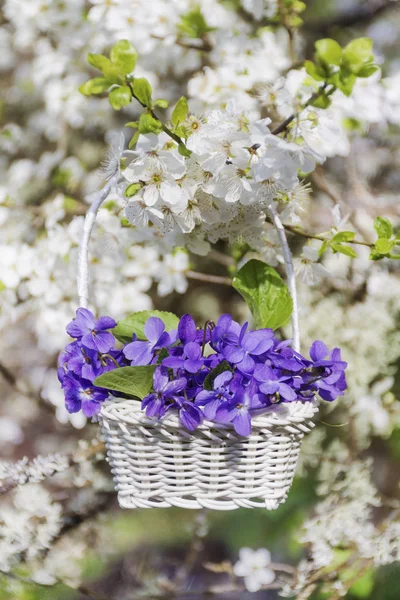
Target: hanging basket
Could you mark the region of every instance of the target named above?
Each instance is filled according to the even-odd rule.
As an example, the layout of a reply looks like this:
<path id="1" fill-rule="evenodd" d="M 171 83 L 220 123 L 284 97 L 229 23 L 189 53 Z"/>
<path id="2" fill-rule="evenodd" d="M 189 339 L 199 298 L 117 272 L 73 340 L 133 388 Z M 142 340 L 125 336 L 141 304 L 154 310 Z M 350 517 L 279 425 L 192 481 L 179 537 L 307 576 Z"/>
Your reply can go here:
<path id="1" fill-rule="evenodd" d="M 107 456 L 113 473 L 120 506 L 124 508 L 150 508 L 175 506 L 192 509 L 207 508 L 221 510 L 264 507 L 269 510 L 276 509 L 286 498 L 293 479 L 303 437 L 314 425 L 311 419 L 319 408 L 316 401 L 296 401 L 279 405 L 269 412 L 252 418 L 252 433 L 247 437 L 239 436 L 232 426 L 205 421 L 192 433 L 184 429 L 176 415 L 168 414 L 159 420 L 147 418 L 138 401 L 110 397 L 102 406 L 99 418 L 107 449 Z M 80 306 L 88 307 L 88 244 L 97 212 L 117 180 L 115 175 L 103 189 L 91 206 L 86 216 L 78 260 L 78 291 Z M 280 236 L 294 305 L 292 319 L 295 350 L 299 348 L 295 282 L 291 261 L 285 253 L 285 240 L 283 228 L 273 208 L 268 208 Z"/>
<path id="2" fill-rule="evenodd" d="M 114 476 L 120 506 L 124 508 L 150 508 L 175 506 L 191 509 L 206 508 L 220 510 L 262 507 L 272 511 L 285 501 L 294 476 L 302 438 L 314 425 L 311 419 L 318 409 L 316 402 L 293 402 L 277 412 L 266 413 L 252 419 L 252 434 L 246 438 L 238 435 L 231 426 L 205 422 L 194 432 L 184 430 L 175 415 L 165 417 L 159 421 L 147 418 L 137 401 L 129 400 L 119 400 L 114 398 L 103 405 L 100 416 L 102 430 L 106 443 L 108 460 Z"/>

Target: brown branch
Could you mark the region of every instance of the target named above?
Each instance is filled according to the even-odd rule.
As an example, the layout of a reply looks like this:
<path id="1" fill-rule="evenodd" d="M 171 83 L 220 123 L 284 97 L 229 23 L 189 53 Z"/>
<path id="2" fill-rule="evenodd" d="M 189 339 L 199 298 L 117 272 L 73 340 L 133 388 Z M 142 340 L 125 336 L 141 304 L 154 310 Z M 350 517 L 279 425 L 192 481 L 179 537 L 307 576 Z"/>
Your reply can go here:
<path id="1" fill-rule="evenodd" d="M 231 267 L 231 266 L 235 265 L 235 261 L 232 257 L 225 254 L 216 250 L 210 250 L 208 254 L 208 257 L 220 264 L 227 267 Z"/>
<path id="2" fill-rule="evenodd" d="M 213 283 L 228 286 L 232 286 L 232 280 L 228 277 L 219 276 L 215 275 L 200 273 L 189 270 L 185 272 L 186 277 L 190 279 L 201 281 L 209 283 Z"/>
<path id="3" fill-rule="evenodd" d="M 213 48 L 211 44 L 206 40 L 202 40 L 202 45 L 197 45 L 194 43 L 186 42 L 180 38 L 176 38 L 175 44 L 179 46 L 187 49 L 191 49 L 203 52 L 210 52 Z M 155 34 L 151 34 L 150 37 L 157 40 L 162 41 L 166 39 L 161 36 Z"/>
<path id="4" fill-rule="evenodd" d="M 343 28 L 355 26 L 364 25 L 368 23 L 388 10 L 398 8 L 399 6 L 396 0 L 370 0 L 324 20 L 314 20 L 305 22 L 303 29 L 307 32 L 312 32 L 318 35 L 323 35 L 329 32 L 329 30 L 335 27 L 339 28 Z"/>
<path id="5" fill-rule="evenodd" d="M 294 113 L 287 118 L 280 124 L 270 132 L 274 135 L 277 135 L 285 131 L 292 121 L 304 110 L 308 107 L 316 100 L 317 100 L 326 89 L 328 85 L 327 83 L 324 83 L 317 91 L 313 93 L 307 101 L 299 108 L 298 112 Z M 333 86 L 327 93 L 326 91 L 326 96 L 330 95 L 337 89 Z"/>
<path id="6" fill-rule="evenodd" d="M 303 231 L 295 227 L 288 225 L 284 225 L 284 228 L 288 231 L 294 234 L 310 239 L 315 239 L 323 242 L 328 240 L 324 235 L 312 234 Z M 359 245 L 366 246 L 372 249 L 373 245 L 363 241 L 353 239 L 355 240 L 346 240 L 345 244 L 346 243 L 354 244 Z"/>

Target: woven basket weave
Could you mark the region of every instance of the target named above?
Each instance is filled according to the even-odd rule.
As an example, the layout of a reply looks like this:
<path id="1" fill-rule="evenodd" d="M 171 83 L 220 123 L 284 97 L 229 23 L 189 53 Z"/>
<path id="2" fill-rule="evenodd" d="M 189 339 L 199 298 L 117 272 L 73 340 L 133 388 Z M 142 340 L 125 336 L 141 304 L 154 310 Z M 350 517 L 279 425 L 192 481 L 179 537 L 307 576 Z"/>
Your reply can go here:
<path id="1" fill-rule="evenodd" d="M 253 431 L 248 438 L 240 437 L 230 426 L 204 422 L 195 432 L 184 431 L 176 415 L 167 416 L 159 421 L 147 418 L 140 408 L 140 403 L 132 400 L 119 400 L 114 398 L 103 405 L 100 415 L 102 430 L 106 442 L 108 457 L 114 477 L 120 506 L 124 508 L 147 508 L 176 506 L 193 509 L 206 508 L 222 510 L 263 507 L 269 510 L 276 509 L 286 498 L 294 476 L 302 438 L 314 425 L 311 419 L 318 409 L 316 402 L 294 402 L 284 407 L 283 411 L 266 413 L 252 419 Z"/>

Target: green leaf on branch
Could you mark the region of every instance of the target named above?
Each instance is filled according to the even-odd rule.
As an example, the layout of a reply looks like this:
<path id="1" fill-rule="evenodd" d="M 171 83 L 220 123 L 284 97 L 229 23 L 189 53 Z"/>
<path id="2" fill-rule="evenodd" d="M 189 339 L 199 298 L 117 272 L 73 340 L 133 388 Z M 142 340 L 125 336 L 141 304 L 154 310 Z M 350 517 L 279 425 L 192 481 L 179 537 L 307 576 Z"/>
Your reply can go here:
<path id="1" fill-rule="evenodd" d="M 379 238 L 383 238 L 390 239 L 393 234 L 393 227 L 390 221 L 385 217 L 377 217 L 374 222 L 374 228 Z"/>
<path id="2" fill-rule="evenodd" d="M 108 90 L 110 85 L 105 78 L 99 77 L 95 77 L 97 78 L 90 79 L 80 86 L 79 90 L 83 95 L 88 96 L 93 95 L 100 94 Z"/>
<path id="3" fill-rule="evenodd" d="M 178 149 L 179 154 L 185 157 L 190 157 L 192 153 L 184 144 L 179 144 Z"/>
<path id="4" fill-rule="evenodd" d="M 139 131 L 136 131 L 129 142 L 128 147 L 128 149 L 132 149 L 136 144 L 140 136 L 140 135 Z"/>
<path id="5" fill-rule="evenodd" d="M 344 245 L 340 243 L 332 243 L 331 241 L 330 246 L 334 253 L 340 253 L 353 258 L 357 258 L 357 254 L 354 250 L 354 249 L 348 246 Z"/>
<path id="6" fill-rule="evenodd" d="M 373 52 L 373 43 L 371 39 L 366 37 L 358 38 L 350 42 L 343 50 L 343 64 L 351 71 L 357 74 L 362 67 L 369 63 L 373 63 L 374 59 Z"/>
<path id="7" fill-rule="evenodd" d="M 347 231 L 342 231 L 344 232 L 339 232 L 332 237 L 331 242 L 348 242 L 354 240 L 355 236 L 355 232 Z"/>
<path id="8" fill-rule="evenodd" d="M 147 107 L 151 107 L 152 103 L 152 88 L 150 84 L 146 78 L 135 78 L 132 85 L 134 94 L 137 98 L 143 105 Z"/>
<path id="9" fill-rule="evenodd" d="M 252 259 L 241 268 L 233 280 L 233 286 L 245 299 L 253 316 L 256 327 L 277 329 L 282 326 L 288 321 L 293 309 L 293 303 L 287 287 L 280 276 L 277 271 L 265 263 L 256 259 Z"/>
<path id="10" fill-rule="evenodd" d="M 310 103 L 310 107 L 311 106 L 318 108 L 324 109 L 328 108 L 331 104 L 331 100 L 328 96 L 323 93 L 321 93 L 317 98 Z"/>
<path id="11" fill-rule="evenodd" d="M 125 197 L 130 198 L 134 196 L 142 189 L 143 185 L 143 183 L 132 183 L 126 188 L 125 193 L 124 192 Z"/>
<path id="12" fill-rule="evenodd" d="M 385 238 L 379 238 L 376 242 L 374 247 L 377 253 L 381 254 L 382 255 L 386 255 L 390 254 L 390 253 L 393 248 L 395 244 L 395 240 L 391 241 Z"/>
<path id="13" fill-rule="evenodd" d="M 197 7 L 181 17 L 181 21 L 178 25 L 178 31 L 183 35 L 192 38 L 202 38 L 208 33 L 215 30 L 215 28 L 208 25 L 199 7 Z"/>
<path id="14" fill-rule="evenodd" d="M 141 116 L 139 122 L 139 126 L 138 130 L 140 134 L 152 133 L 159 134 L 162 130 L 162 124 L 159 120 L 154 118 L 150 113 L 145 112 Z"/>
<path id="15" fill-rule="evenodd" d="M 103 72 L 109 67 L 111 63 L 110 59 L 105 56 L 100 54 L 88 53 L 87 58 L 88 63 L 92 66 Z"/>
<path id="16" fill-rule="evenodd" d="M 342 48 L 335 40 L 328 38 L 318 40 L 315 44 L 316 54 L 318 59 L 322 62 L 327 65 L 334 65 L 339 66 L 341 62 L 342 56 Z"/>
<path id="17" fill-rule="evenodd" d="M 153 375 L 156 365 L 150 365 L 148 366 L 131 366 L 123 367 L 104 373 L 95 379 L 94 384 L 96 386 L 134 396 L 142 400 L 151 391 L 153 383 Z"/>
<path id="18" fill-rule="evenodd" d="M 110 58 L 112 63 L 117 66 L 120 72 L 125 75 L 130 74 L 135 69 L 137 58 L 137 53 L 136 49 L 130 41 L 122 39 L 117 42 L 112 48 L 110 52 Z"/>
<path id="19" fill-rule="evenodd" d="M 175 128 L 187 118 L 189 109 L 187 100 L 185 96 L 182 96 L 176 104 L 171 116 L 171 121 Z"/>
<path id="20" fill-rule="evenodd" d="M 317 81 L 322 81 L 325 79 L 325 75 L 326 75 L 323 69 L 312 62 L 308 60 L 306 60 L 304 64 L 306 71 L 311 77 Z"/>
<path id="21" fill-rule="evenodd" d="M 132 97 L 131 92 L 128 86 L 119 86 L 119 87 L 112 89 L 109 95 L 109 103 L 115 110 L 119 110 L 128 105 L 131 101 Z"/>
<path id="22" fill-rule="evenodd" d="M 166 331 L 170 331 L 177 328 L 180 319 L 172 313 L 164 311 L 152 310 L 147 311 L 140 311 L 132 314 L 126 318 L 118 322 L 117 326 L 113 330 L 113 334 L 121 343 L 128 343 L 132 341 L 133 334 L 136 334 L 138 340 L 145 340 L 147 339 L 144 332 L 144 325 L 150 317 L 158 317 L 164 322 Z"/>
<path id="23" fill-rule="evenodd" d="M 167 108 L 169 104 L 167 100 L 163 99 L 156 99 L 155 103 L 154 104 L 155 107 L 159 107 L 163 109 L 165 109 Z"/>
<path id="24" fill-rule="evenodd" d="M 224 360 L 207 375 L 204 381 L 203 386 L 204 389 L 209 391 L 213 390 L 214 382 L 217 376 L 227 371 L 233 372 L 232 368 L 226 360 Z"/>

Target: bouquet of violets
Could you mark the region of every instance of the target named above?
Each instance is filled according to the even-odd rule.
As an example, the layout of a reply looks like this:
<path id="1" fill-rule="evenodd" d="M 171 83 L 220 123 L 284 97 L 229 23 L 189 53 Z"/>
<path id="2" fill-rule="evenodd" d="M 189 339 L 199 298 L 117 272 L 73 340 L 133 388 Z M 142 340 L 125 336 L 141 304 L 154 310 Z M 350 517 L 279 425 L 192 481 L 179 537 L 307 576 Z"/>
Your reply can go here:
<path id="1" fill-rule="evenodd" d="M 136 399 L 150 419 L 160 419 L 172 412 L 177 413 L 183 427 L 190 431 L 194 430 L 205 420 L 212 424 L 231 424 L 240 436 L 249 436 L 252 428 L 252 417 L 272 410 L 282 410 L 285 404 L 297 401 L 310 402 L 318 395 L 325 401 L 333 401 L 346 390 L 345 370 L 348 364 L 341 360 L 340 350 L 336 348 L 330 352 L 322 341 L 315 341 L 309 350 L 310 358 L 305 357 L 291 347 L 291 340 L 279 341 L 271 328 L 250 329 L 247 322 L 241 326 L 228 314 L 222 315 L 216 323 L 207 322 L 203 328 L 198 328 L 190 314 L 185 314 L 179 320 L 174 314 L 157 311 L 144 311 L 135 313 L 118 324 L 110 317 L 95 318 L 91 311 L 85 308 L 78 308 L 75 319 L 67 325 L 67 333 L 74 339 L 60 356 L 58 374 L 65 396 L 66 408 L 71 413 L 81 410 L 88 418 L 96 415 L 107 398 L 114 396 Z"/>

